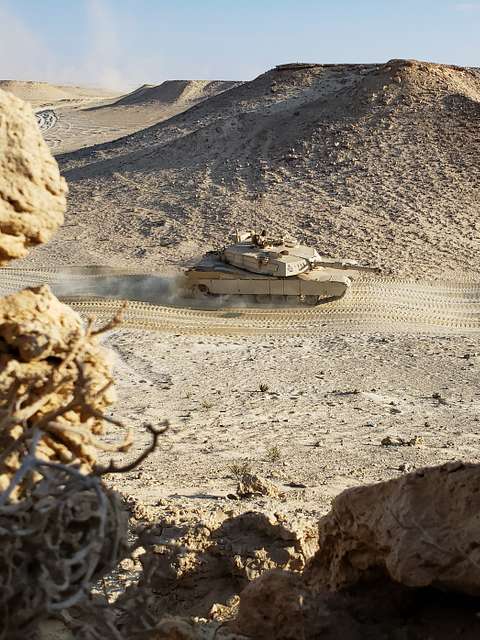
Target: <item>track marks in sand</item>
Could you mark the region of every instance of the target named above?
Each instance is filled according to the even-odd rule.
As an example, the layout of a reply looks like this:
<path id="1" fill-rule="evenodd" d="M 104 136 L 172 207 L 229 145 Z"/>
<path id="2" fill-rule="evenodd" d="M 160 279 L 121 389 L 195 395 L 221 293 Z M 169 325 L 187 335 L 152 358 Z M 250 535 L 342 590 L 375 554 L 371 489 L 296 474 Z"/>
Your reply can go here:
<path id="1" fill-rule="evenodd" d="M 61 298 L 82 314 L 104 320 L 110 317 L 126 304 L 124 315 L 125 326 L 140 329 L 188 334 L 225 335 L 322 335 L 327 329 L 374 330 L 453 332 L 480 332 L 480 283 L 471 282 L 445 283 L 433 283 L 381 278 L 358 280 L 341 300 L 316 307 L 248 308 L 243 307 L 195 308 L 203 304 L 199 301 L 189 301 L 180 298 L 169 300 L 168 295 L 160 296 L 156 305 L 138 299 L 125 302 L 117 298 L 123 289 L 117 287 L 110 293 L 105 284 L 115 276 L 118 282 L 138 286 L 141 292 L 142 276 L 152 288 L 157 280 L 166 281 L 163 276 L 152 274 L 139 275 L 109 268 L 79 267 L 70 271 L 3 269 L 0 274 L 0 293 L 8 293 L 24 287 L 48 283 L 54 288 L 60 283 L 71 280 L 77 295 L 68 295 L 68 287 L 63 286 Z M 144 288 L 146 299 L 152 301 L 148 289 Z"/>
<path id="2" fill-rule="evenodd" d="M 58 121 L 57 115 L 55 111 L 51 109 L 46 109 L 35 113 L 36 118 L 39 129 L 44 132 L 55 127 Z"/>

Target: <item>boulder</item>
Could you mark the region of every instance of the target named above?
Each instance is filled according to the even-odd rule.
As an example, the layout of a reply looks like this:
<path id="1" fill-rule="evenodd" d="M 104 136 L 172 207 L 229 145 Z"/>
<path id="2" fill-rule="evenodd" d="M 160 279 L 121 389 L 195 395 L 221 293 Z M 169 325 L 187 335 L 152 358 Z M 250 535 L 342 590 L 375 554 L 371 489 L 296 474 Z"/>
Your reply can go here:
<path id="1" fill-rule="evenodd" d="M 115 399 L 110 368 L 110 358 L 97 343 L 95 337 L 86 332 L 79 316 L 69 307 L 58 301 L 47 286 L 14 293 L 0 300 L 0 451 L 3 455 L 0 467 L 0 491 L 7 488 L 11 478 L 28 452 L 36 429 L 42 434 L 36 448 L 36 455 L 46 460 L 78 465 L 87 472 L 96 461 L 97 446 L 96 435 L 103 433 L 104 423 L 102 413 Z M 15 491 L 21 495 L 20 484 Z"/>
<path id="2" fill-rule="evenodd" d="M 237 496 L 241 498 L 247 498 L 257 496 L 268 496 L 274 498 L 279 497 L 280 493 L 279 489 L 271 482 L 262 477 L 255 474 L 244 473 L 237 484 Z"/>
<path id="3" fill-rule="evenodd" d="M 35 117 L 30 106 L 12 95 L 0 90 L 0 266 L 14 259 L 25 257 L 33 246 L 47 242 L 62 223 L 66 204 L 67 184 L 60 175 L 58 167 L 39 131 Z"/>
<path id="4" fill-rule="evenodd" d="M 480 591 L 480 464 L 449 463 L 442 466 L 423 469 L 390 481 L 347 489 L 334 500 L 331 512 L 319 522 L 319 549 L 306 570 L 305 577 L 312 586 L 336 590 L 371 578 L 385 576 L 408 587 L 436 587 L 478 596 Z"/>

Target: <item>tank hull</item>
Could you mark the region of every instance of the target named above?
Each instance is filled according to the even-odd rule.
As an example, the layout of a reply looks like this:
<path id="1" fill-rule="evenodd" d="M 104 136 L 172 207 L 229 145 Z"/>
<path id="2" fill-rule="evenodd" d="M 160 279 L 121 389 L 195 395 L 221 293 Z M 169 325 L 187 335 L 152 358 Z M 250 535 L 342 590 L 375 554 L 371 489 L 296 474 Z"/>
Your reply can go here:
<path id="1" fill-rule="evenodd" d="M 259 296 L 269 298 L 283 297 L 300 300 L 305 299 L 310 303 L 320 303 L 325 300 L 330 300 L 342 297 L 351 285 L 351 281 L 348 275 L 323 268 L 311 270 L 307 273 L 292 277 L 275 277 L 252 273 L 221 263 L 213 268 L 202 270 L 194 268 L 186 272 L 186 283 L 187 293 L 194 296 L 201 295 L 236 296 L 241 295 Z"/>

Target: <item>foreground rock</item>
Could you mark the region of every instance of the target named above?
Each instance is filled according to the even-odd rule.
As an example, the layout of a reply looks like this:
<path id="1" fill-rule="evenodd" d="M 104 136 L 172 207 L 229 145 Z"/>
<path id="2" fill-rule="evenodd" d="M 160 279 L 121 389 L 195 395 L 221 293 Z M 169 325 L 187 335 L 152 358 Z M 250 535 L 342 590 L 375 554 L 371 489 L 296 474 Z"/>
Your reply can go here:
<path id="1" fill-rule="evenodd" d="M 480 465 L 451 463 L 440 467 L 424 469 L 391 481 L 347 490 L 336 498 L 331 512 L 320 521 L 319 551 L 310 564 L 306 575 L 312 584 L 335 590 L 378 575 L 384 575 L 408 587 L 438 587 L 480 596 Z"/>
<path id="2" fill-rule="evenodd" d="M 60 176 L 59 169 L 39 131 L 31 107 L 10 94 L 0 91 L 0 265 L 6 264 L 9 260 L 25 257 L 31 247 L 48 241 L 62 223 L 65 209 L 67 188 L 65 180 Z"/>
<path id="3" fill-rule="evenodd" d="M 174 509 L 169 515 L 165 515 L 151 530 L 144 534 L 146 552 L 140 559 L 144 570 L 137 586 L 132 587 L 121 600 L 121 608 L 129 612 L 125 625 L 130 632 L 139 630 L 131 627 L 138 618 L 138 611 L 143 610 L 146 619 L 160 620 L 164 615 L 198 616 L 212 620 L 221 620 L 234 616 L 238 602 L 238 595 L 246 585 L 270 569 L 279 568 L 300 572 L 316 549 L 317 528 L 302 522 L 290 523 L 278 516 L 254 512 L 233 516 L 221 511 L 210 513 L 196 511 L 188 514 Z"/>
<path id="4" fill-rule="evenodd" d="M 280 495 L 279 489 L 271 482 L 255 474 L 245 473 L 238 482 L 237 489 L 237 496 L 241 498 L 247 498 L 255 496 L 267 496 L 275 498 Z"/>
<path id="5" fill-rule="evenodd" d="M 451 463 L 439 467 L 427 468 L 395 480 L 346 490 L 335 499 L 332 510 L 319 524 L 319 548 L 302 573 L 287 571 L 269 571 L 248 585 L 240 595 L 238 614 L 231 626 L 234 631 L 259 640 L 333 639 L 356 640 L 367 637 L 373 639 L 400 637 L 446 639 L 456 636 L 461 628 L 463 639 L 477 638 L 480 631 L 480 621 L 477 614 L 479 600 L 469 597 L 480 595 L 480 517 L 480 465 Z"/>
<path id="6" fill-rule="evenodd" d="M 96 436 L 102 432 L 104 426 L 102 411 L 116 398 L 111 385 L 112 379 L 108 359 L 93 337 L 86 333 L 80 318 L 74 311 L 56 299 L 46 285 L 37 289 L 25 290 L 0 300 L 0 452 L 5 452 L 0 467 L 0 490 L 6 489 L 12 476 L 17 470 L 30 449 L 36 428 L 41 436 L 36 448 L 36 455 L 46 460 L 78 465 L 85 470 L 89 470 L 96 460 Z"/>

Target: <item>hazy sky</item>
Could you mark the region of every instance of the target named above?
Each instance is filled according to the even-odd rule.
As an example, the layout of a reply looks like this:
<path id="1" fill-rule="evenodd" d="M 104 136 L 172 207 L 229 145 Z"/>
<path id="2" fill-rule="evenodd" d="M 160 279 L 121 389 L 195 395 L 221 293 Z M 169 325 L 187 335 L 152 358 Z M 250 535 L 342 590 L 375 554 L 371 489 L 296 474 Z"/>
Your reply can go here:
<path id="1" fill-rule="evenodd" d="M 470 66 L 480 66 L 480 1 L 462 2 L 443 0 L 92 0 L 0 0 L 0 79 L 32 79 L 125 88 L 145 83 L 158 83 L 166 79 L 250 79 L 277 64 L 296 61 L 331 62 L 381 62 L 396 57 L 409 57 Z"/>

